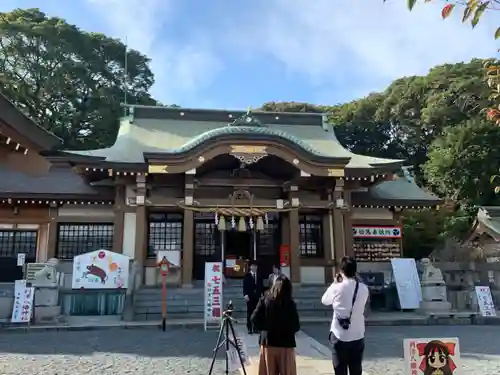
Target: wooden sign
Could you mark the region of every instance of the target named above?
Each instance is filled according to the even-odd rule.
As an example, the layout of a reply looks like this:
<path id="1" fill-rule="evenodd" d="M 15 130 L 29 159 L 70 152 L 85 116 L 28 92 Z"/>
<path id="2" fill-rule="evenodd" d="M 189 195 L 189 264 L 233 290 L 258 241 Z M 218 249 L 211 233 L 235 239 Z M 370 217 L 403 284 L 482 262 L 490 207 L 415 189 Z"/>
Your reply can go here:
<path id="1" fill-rule="evenodd" d="M 353 226 L 353 237 L 356 238 L 402 238 L 402 228 L 399 226 L 384 227 L 382 226 Z"/>
<path id="2" fill-rule="evenodd" d="M 407 339 L 403 340 L 405 369 L 404 375 L 457 375 L 461 374 L 460 363 L 460 359 L 459 338 L 417 338 L 415 339 Z"/>

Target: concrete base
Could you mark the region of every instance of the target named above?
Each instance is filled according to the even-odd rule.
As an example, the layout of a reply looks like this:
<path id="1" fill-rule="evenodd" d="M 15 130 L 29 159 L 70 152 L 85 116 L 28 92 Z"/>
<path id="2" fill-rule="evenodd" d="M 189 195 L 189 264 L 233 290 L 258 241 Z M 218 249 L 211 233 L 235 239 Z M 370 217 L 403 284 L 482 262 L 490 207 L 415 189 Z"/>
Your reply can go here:
<path id="1" fill-rule="evenodd" d="M 182 284 L 182 288 L 190 289 L 193 288 L 193 284 L 191 283 L 187 283 L 189 284 Z"/>
<path id="2" fill-rule="evenodd" d="M 57 287 L 53 288 L 42 287 L 40 288 L 36 288 L 34 300 L 35 302 L 35 306 L 54 306 L 58 304 L 59 295 L 59 291 Z"/>
<path id="3" fill-rule="evenodd" d="M 11 317 L 13 308 L 14 298 L 13 296 L 0 296 L 0 320 L 3 319 L 8 319 Z"/>
<path id="4" fill-rule="evenodd" d="M 36 306 L 34 312 L 34 317 L 35 323 L 41 323 L 54 322 L 58 321 L 60 316 L 61 316 L 61 306 Z"/>
<path id="5" fill-rule="evenodd" d="M 425 312 L 444 311 L 450 311 L 451 309 L 451 303 L 446 301 L 422 301 L 420 304 L 420 309 L 418 309 Z"/>

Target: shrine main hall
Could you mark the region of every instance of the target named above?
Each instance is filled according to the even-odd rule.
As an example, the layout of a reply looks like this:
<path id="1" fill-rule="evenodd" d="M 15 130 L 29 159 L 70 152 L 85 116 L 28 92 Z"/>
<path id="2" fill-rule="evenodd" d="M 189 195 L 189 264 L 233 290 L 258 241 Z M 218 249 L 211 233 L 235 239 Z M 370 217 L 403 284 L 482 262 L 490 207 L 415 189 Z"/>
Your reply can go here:
<path id="1" fill-rule="evenodd" d="M 166 254 L 171 266 L 168 283 L 186 287 L 204 278 L 205 262 L 224 260 L 226 278 L 240 278 L 251 260 L 257 260 L 263 273 L 270 272 L 273 264 L 281 264 L 294 283 L 321 284 L 331 282 L 335 260 L 345 255 L 352 255 L 362 262 L 383 262 L 402 255 L 402 214 L 405 209 L 436 206 L 441 200 L 419 187 L 402 173 L 403 161 L 354 154 L 340 144 L 326 115 L 307 113 L 284 113 L 127 106 L 114 144 L 107 148 L 83 151 L 45 149 L 43 154 L 50 163 L 50 170 L 41 176 L 28 175 L 3 166 L 0 173 L 0 282 L 12 281 L 20 277 L 15 261 L 18 253 L 26 253 L 26 262 L 43 262 L 53 257 L 69 263 L 77 255 L 98 249 L 106 249 L 124 254 L 133 259 L 139 284 L 156 285 L 158 281 L 157 254 Z"/>

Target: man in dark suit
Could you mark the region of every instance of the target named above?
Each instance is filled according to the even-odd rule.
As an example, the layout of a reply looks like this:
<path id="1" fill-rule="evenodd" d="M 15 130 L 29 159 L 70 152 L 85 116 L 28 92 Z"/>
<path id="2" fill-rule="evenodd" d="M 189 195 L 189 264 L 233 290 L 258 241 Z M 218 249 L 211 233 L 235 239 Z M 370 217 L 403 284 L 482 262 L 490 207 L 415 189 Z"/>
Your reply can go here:
<path id="1" fill-rule="evenodd" d="M 251 316 L 263 292 L 263 279 L 258 275 L 257 270 L 258 268 L 256 262 L 252 261 L 250 264 L 250 271 L 245 276 L 243 280 L 243 293 L 247 306 L 247 328 L 250 335 L 254 332 L 253 326 L 251 322 Z"/>

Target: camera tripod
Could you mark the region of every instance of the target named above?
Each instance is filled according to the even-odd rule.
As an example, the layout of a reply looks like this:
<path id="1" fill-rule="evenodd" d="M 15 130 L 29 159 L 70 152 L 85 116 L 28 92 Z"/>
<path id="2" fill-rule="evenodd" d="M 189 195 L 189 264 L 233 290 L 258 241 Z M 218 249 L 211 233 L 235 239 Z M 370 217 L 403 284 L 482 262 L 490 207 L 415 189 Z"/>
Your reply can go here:
<path id="1" fill-rule="evenodd" d="M 244 375 L 247 375 L 243 359 L 240 348 L 236 341 L 236 336 L 233 324 L 236 320 L 231 316 L 233 312 L 233 306 L 231 300 L 223 314 L 221 325 L 219 331 L 218 336 L 211 363 L 208 375 L 212 375 L 213 370 L 215 363 L 217 354 L 220 349 L 224 346 L 225 350 L 225 374 L 229 375 L 229 351 L 232 346 L 237 352 L 238 356 Z"/>

